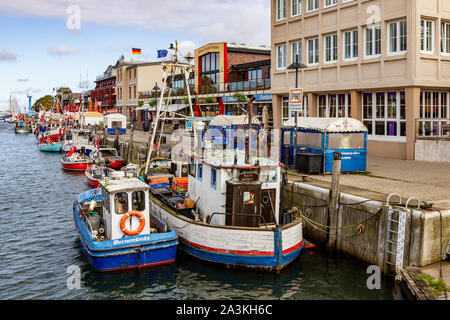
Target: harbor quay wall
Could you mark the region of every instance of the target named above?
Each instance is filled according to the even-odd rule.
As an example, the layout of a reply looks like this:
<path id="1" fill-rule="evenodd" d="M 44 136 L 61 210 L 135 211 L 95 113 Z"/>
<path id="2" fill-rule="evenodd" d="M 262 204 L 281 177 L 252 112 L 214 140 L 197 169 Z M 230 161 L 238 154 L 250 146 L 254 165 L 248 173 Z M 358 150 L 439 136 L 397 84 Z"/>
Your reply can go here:
<path id="1" fill-rule="evenodd" d="M 329 218 L 330 190 L 303 183 L 288 183 L 284 192 L 284 199 L 285 207 L 291 208 L 298 207 L 304 217 L 304 238 L 319 246 L 327 246 L 330 240 L 331 234 L 335 233 L 336 241 L 335 248 L 336 252 L 344 253 L 360 259 L 368 263 L 378 265 L 383 271 L 388 272 L 392 271 L 391 263 L 395 262 L 395 258 L 386 251 L 395 252 L 395 248 L 387 240 L 388 217 L 389 211 L 393 209 L 391 218 L 398 221 L 398 210 L 406 213 L 404 240 L 403 266 L 413 266 L 422 267 L 440 261 L 442 242 L 442 249 L 444 253 L 450 240 L 450 210 L 438 212 L 415 210 L 408 210 L 403 207 L 388 206 L 384 203 L 362 198 L 340 192 L 337 211 L 337 225 L 332 227 L 328 224 Z M 442 240 L 441 237 L 441 214 L 442 216 Z"/>

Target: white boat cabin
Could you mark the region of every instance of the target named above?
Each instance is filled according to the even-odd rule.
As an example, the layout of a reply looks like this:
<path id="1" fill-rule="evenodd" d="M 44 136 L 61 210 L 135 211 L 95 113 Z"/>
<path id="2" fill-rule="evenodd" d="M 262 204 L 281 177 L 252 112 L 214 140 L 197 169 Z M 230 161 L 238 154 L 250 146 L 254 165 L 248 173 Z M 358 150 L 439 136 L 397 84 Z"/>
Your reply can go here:
<path id="1" fill-rule="evenodd" d="M 267 158 L 251 157 L 249 163 L 245 163 L 245 153 L 238 150 L 231 150 L 226 157 L 214 155 L 212 151 L 206 152 L 204 159 L 192 156 L 189 164 L 188 187 L 188 197 L 197 202 L 197 211 L 200 219 L 214 225 L 252 227 L 263 227 L 281 223 L 280 212 L 281 178 L 281 164 Z"/>
<path id="2" fill-rule="evenodd" d="M 145 183 L 132 175 L 134 177 L 127 177 L 123 171 L 114 171 L 109 177 L 99 182 L 102 188 L 103 200 L 103 214 L 105 234 L 107 239 L 111 240 L 120 239 L 126 236 L 121 228 L 121 220 L 124 215 L 131 211 L 136 211 L 141 213 L 145 222 L 144 228 L 138 235 L 147 235 L 157 231 L 151 228 L 150 223 L 149 196 L 149 191 L 150 187 Z M 125 222 L 125 228 L 128 230 L 137 230 L 142 221 L 136 216 L 129 216 Z"/>

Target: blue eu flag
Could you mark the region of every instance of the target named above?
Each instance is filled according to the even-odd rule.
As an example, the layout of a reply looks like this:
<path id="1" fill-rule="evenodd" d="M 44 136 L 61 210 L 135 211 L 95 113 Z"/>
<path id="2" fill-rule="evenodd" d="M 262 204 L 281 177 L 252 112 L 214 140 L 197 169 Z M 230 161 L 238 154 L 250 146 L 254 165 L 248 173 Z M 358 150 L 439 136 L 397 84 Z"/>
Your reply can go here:
<path id="1" fill-rule="evenodd" d="M 168 52 L 167 50 L 159 50 L 157 51 L 158 53 L 158 58 L 163 58 L 167 56 Z"/>

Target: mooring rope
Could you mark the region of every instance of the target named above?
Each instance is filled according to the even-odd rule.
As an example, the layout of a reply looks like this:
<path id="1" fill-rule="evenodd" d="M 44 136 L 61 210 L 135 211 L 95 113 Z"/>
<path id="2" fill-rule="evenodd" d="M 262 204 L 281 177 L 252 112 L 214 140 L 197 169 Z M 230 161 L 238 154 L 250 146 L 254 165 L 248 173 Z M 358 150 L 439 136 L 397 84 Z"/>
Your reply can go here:
<path id="1" fill-rule="evenodd" d="M 315 229 L 328 234 L 330 233 L 329 231 L 320 229 L 321 227 L 327 229 L 339 230 L 352 228 L 354 227 L 358 227 L 358 229 L 354 234 L 348 235 L 338 235 L 336 236 L 343 237 L 350 237 L 361 234 L 362 232 L 360 226 L 362 226 L 368 222 L 381 214 L 382 210 L 381 208 L 378 212 L 362 222 L 355 224 L 345 226 L 341 227 L 335 227 L 324 225 L 318 222 L 311 219 L 300 212 L 300 215 L 304 221 L 308 223 L 314 227 Z"/>

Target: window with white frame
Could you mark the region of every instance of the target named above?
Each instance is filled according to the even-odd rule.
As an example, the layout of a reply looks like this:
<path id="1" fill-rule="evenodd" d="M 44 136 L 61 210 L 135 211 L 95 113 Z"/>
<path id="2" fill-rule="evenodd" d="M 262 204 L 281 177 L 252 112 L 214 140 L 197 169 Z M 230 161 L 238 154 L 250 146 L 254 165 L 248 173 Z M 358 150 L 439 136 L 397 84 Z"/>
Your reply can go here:
<path id="1" fill-rule="evenodd" d="M 319 6 L 319 0 L 307 0 L 307 12 L 309 12 L 313 11 L 318 10 Z"/>
<path id="2" fill-rule="evenodd" d="M 393 22 L 388 24 L 388 54 L 399 54 L 406 53 L 407 49 L 407 28 L 406 19 L 401 21 Z"/>
<path id="3" fill-rule="evenodd" d="M 337 5 L 337 0 L 324 0 L 324 6 L 325 8 L 330 7 L 336 5 Z"/>
<path id="4" fill-rule="evenodd" d="M 292 16 L 297 16 L 301 14 L 302 12 L 302 0 L 291 0 L 292 6 Z"/>
<path id="5" fill-rule="evenodd" d="M 441 53 L 450 55 L 450 23 L 448 22 L 443 22 L 441 25 Z"/>
<path id="6" fill-rule="evenodd" d="M 277 69 L 281 70 L 286 68 L 286 44 L 281 44 L 283 45 L 279 45 L 275 48 L 277 48 Z"/>
<path id="7" fill-rule="evenodd" d="M 300 63 L 302 62 L 302 41 L 300 40 L 301 41 L 296 41 L 291 43 L 291 63 L 293 63 L 297 61 L 297 56 Z"/>
<path id="8" fill-rule="evenodd" d="M 442 125 L 449 123 L 449 95 L 449 91 L 421 91 L 420 100 L 420 120 L 418 126 L 418 132 L 419 136 L 439 136 L 442 132 Z"/>
<path id="9" fill-rule="evenodd" d="M 277 20 L 282 20 L 286 18 L 286 1 L 288 0 L 277 0 L 276 12 L 276 16 Z"/>
<path id="10" fill-rule="evenodd" d="M 429 91 L 421 91 L 420 102 L 421 100 L 420 117 L 422 119 L 448 119 L 449 115 L 449 92 Z"/>
<path id="11" fill-rule="evenodd" d="M 325 53 L 324 55 L 325 63 L 333 63 L 337 61 L 338 57 L 338 49 L 337 38 L 337 34 L 331 34 L 333 35 L 328 35 L 324 37 L 324 45 Z"/>
<path id="12" fill-rule="evenodd" d="M 307 40 L 308 54 L 307 64 L 310 65 L 314 65 L 318 64 L 319 60 L 319 38 L 317 37 L 315 38 L 309 39 Z"/>
<path id="13" fill-rule="evenodd" d="M 344 41 L 343 45 L 344 49 L 344 60 L 350 60 L 357 59 L 358 57 L 358 30 L 351 30 L 353 31 L 348 31 L 344 32 L 344 37 L 343 41 Z"/>
<path id="14" fill-rule="evenodd" d="M 381 55 L 381 26 L 377 25 L 375 26 L 369 26 L 365 28 L 365 57 L 377 57 Z"/>
<path id="15" fill-rule="evenodd" d="M 421 49 L 422 53 L 432 54 L 434 51 L 434 21 L 430 20 L 422 19 L 421 22 Z"/>
<path id="16" fill-rule="evenodd" d="M 320 95 L 318 103 L 318 117 L 344 118 L 351 117 L 351 94 L 329 94 L 327 95 Z"/>
<path id="17" fill-rule="evenodd" d="M 362 105 L 363 111 L 363 123 L 368 129 L 368 135 L 374 137 L 382 137 L 388 139 L 395 140 L 406 136 L 406 123 L 405 92 L 401 91 L 402 92 L 387 92 L 363 93 L 363 101 Z"/>

